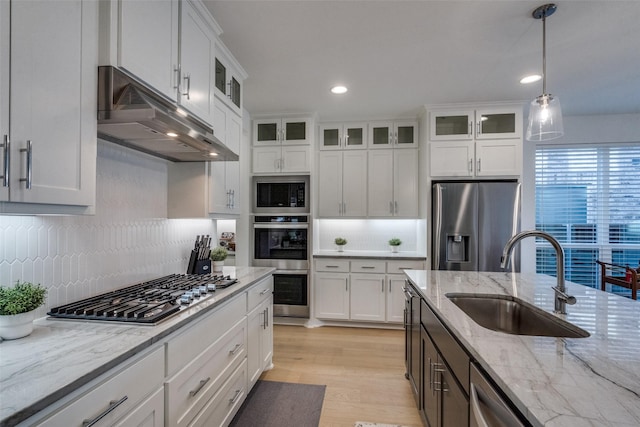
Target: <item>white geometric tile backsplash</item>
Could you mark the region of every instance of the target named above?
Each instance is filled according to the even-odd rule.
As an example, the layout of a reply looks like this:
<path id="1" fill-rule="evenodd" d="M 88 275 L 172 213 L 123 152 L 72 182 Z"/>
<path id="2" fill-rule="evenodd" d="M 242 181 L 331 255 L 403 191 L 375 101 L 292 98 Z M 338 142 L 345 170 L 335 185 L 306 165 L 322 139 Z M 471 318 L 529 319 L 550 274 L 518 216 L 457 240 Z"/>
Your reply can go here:
<path id="1" fill-rule="evenodd" d="M 166 219 L 167 203 L 167 165 L 165 161 L 100 140 L 98 144 L 96 211 L 94 216 L 0 216 L 0 284 L 6 286 L 21 280 L 39 283 L 48 289 L 46 305 L 39 309 L 38 316 L 43 316 L 49 308 L 108 291 L 127 285 L 172 273 L 184 272 L 196 235 L 209 234 L 216 237 L 215 221 L 208 219 Z"/>

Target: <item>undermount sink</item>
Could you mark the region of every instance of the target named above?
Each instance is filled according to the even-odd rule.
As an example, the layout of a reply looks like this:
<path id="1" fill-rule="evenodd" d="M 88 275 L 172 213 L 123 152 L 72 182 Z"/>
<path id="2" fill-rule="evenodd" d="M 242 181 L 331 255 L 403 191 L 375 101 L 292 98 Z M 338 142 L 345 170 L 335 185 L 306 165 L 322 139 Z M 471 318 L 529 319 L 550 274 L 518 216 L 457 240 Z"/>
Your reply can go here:
<path id="1" fill-rule="evenodd" d="M 590 337 L 590 333 L 570 323 L 518 298 L 509 295 L 487 294 L 449 293 L 445 295 L 473 320 L 479 325 L 492 330 L 517 335 L 526 335 L 555 337 L 578 338 Z"/>

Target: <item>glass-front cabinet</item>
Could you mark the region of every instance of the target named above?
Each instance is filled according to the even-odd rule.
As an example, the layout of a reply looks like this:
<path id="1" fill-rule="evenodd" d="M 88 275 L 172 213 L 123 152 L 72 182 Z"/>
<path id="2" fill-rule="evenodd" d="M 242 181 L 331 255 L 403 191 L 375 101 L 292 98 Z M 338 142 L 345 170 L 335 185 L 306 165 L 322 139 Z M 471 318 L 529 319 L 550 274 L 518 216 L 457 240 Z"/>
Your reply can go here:
<path id="1" fill-rule="evenodd" d="M 320 130 L 319 134 L 320 140 L 320 150 L 346 149 L 367 149 L 367 123 L 328 123 L 320 125 Z"/>
<path id="2" fill-rule="evenodd" d="M 242 115 L 242 85 L 247 75 L 224 45 L 216 42 L 215 73 L 214 85 L 217 97 L 222 100 L 230 108 L 234 110 L 237 114 Z"/>
<path id="3" fill-rule="evenodd" d="M 430 137 L 431 141 L 446 140 L 496 139 L 509 138 L 519 138 L 522 133 L 522 113 L 521 108 L 517 109 L 510 107 L 490 107 L 481 109 L 473 109 L 432 111 L 430 117 Z"/>
<path id="4" fill-rule="evenodd" d="M 282 144 L 309 144 L 311 141 L 311 118 L 281 118 L 273 118 L 269 119 L 254 119 L 253 146 L 277 145 Z"/>
<path id="5" fill-rule="evenodd" d="M 415 121 L 382 121 L 378 122 L 371 122 L 369 126 L 368 148 L 379 148 L 414 148 L 418 146 L 418 123 Z"/>

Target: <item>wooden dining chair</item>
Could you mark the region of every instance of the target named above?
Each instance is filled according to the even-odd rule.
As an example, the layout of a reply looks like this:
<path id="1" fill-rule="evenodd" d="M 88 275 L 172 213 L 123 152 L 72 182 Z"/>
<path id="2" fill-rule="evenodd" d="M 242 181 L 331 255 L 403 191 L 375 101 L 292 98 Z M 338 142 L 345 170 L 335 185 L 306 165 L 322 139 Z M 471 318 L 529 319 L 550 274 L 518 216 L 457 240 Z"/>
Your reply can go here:
<path id="1" fill-rule="evenodd" d="M 601 274 L 600 279 L 601 290 L 606 292 L 606 285 L 607 283 L 623 287 L 631 290 L 631 295 L 632 299 L 637 300 L 637 292 L 640 284 L 639 279 L 640 274 L 634 269 L 627 266 L 623 266 L 596 260 L 596 261 L 600 266 L 600 270 Z"/>

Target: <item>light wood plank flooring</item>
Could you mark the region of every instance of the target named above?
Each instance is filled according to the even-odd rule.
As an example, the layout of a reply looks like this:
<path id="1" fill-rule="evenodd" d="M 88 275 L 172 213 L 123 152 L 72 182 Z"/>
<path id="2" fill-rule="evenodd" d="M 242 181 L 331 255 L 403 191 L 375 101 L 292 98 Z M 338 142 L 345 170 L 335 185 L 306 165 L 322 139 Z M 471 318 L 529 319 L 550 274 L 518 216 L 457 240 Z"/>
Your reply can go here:
<path id="1" fill-rule="evenodd" d="M 353 427 L 356 421 L 363 421 L 411 426 L 423 426 L 411 392 L 410 386 L 404 375 L 404 330 L 392 330 L 330 327 L 308 328 L 297 326 L 274 325 L 274 369 L 264 372 L 261 379 L 288 382 L 327 385 L 320 422 L 320 427 Z"/>

